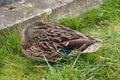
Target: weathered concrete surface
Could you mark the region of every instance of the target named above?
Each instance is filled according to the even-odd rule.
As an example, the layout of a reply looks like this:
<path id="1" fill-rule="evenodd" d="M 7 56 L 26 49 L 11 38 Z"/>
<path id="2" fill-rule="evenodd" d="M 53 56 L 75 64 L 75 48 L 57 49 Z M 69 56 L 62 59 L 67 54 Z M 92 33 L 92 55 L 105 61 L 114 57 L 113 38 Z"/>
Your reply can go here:
<path id="1" fill-rule="evenodd" d="M 27 24 L 25 25 L 32 23 L 36 21 L 40 21 L 41 20 L 41 16 L 44 14 L 45 14 L 49 15 L 49 19 L 54 19 L 58 21 L 59 19 L 67 17 L 77 16 L 81 14 L 82 13 L 83 13 L 92 8 L 96 8 L 97 7 L 105 1 L 103 0 L 22 0 L 18 1 L 9 5 L 5 6 L 0 8 L 0 29 L 2 29 L 13 26 L 13 25 L 18 24 L 22 25 L 23 24 Z"/>

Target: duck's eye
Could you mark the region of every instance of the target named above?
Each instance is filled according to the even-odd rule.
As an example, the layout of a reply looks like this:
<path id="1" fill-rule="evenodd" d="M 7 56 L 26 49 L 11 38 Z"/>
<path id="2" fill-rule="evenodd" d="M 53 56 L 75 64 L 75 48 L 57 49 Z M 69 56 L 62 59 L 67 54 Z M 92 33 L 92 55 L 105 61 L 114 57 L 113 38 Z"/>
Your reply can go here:
<path id="1" fill-rule="evenodd" d="M 37 22 L 32 25 L 36 26 L 40 26 L 45 25 L 45 24 L 41 22 Z"/>

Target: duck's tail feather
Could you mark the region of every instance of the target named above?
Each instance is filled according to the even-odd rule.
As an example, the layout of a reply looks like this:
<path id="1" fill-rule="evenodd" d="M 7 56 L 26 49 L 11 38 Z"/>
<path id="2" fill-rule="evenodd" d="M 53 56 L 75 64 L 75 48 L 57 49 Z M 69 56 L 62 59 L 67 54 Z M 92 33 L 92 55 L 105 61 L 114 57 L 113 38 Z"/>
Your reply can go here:
<path id="1" fill-rule="evenodd" d="M 98 39 L 96 39 L 96 42 L 90 45 L 85 49 L 82 51 L 80 52 L 83 53 L 88 53 L 95 52 L 100 48 L 102 44 L 102 40 Z"/>

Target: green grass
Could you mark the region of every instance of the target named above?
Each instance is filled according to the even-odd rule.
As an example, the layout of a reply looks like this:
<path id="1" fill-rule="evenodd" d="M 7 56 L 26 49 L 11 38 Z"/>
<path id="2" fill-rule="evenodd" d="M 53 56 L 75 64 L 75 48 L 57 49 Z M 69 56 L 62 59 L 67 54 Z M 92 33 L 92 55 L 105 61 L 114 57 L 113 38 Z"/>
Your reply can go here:
<path id="1" fill-rule="evenodd" d="M 47 63 L 35 61 L 26 57 L 21 51 L 20 44 L 20 33 L 16 30 L 18 29 L 14 29 L 11 31 L 7 30 L 5 31 L 1 30 L 0 33 L 0 80 L 39 80 L 43 78 L 47 78 L 47 80 L 120 80 L 120 1 L 118 0 L 109 0 L 98 9 L 94 9 L 90 11 L 79 17 L 73 18 L 69 18 L 61 20 L 61 24 L 81 32 L 82 33 L 95 37 L 95 38 L 99 38 L 103 40 L 103 44 L 102 46 L 97 52 L 89 54 L 81 55 L 78 57 L 76 56 L 67 58 L 67 61 L 63 62 L 55 63 L 49 63 L 49 66 Z M 104 25 L 100 24 L 100 22 L 106 20 L 107 24 Z"/>

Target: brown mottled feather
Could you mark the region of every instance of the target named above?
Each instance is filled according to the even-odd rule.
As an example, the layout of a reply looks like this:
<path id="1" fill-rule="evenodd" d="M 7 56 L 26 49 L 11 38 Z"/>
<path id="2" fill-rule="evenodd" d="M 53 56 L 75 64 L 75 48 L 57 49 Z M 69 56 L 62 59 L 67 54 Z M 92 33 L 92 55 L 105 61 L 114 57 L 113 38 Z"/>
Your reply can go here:
<path id="1" fill-rule="evenodd" d="M 90 45 L 97 42 L 98 40 L 95 39 L 88 36 L 82 34 L 74 30 L 64 27 L 64 26 L 51 23 L 46 23 L 36 22 L 35 24 L 31 25 L 24 30 L 23 29 L 22 38 L 22 49 L 24 53 L 30 57 L 34 58 L 38 60 L 40 60 L 44 57 L 48 58 L 46 59 L 54 60 L 58 58 L 60 58 L 61 55 L 58 53 L 56 53 L 60 50 L 65 49 L 77 49 L 81 52 L 83 51 Z"/>

